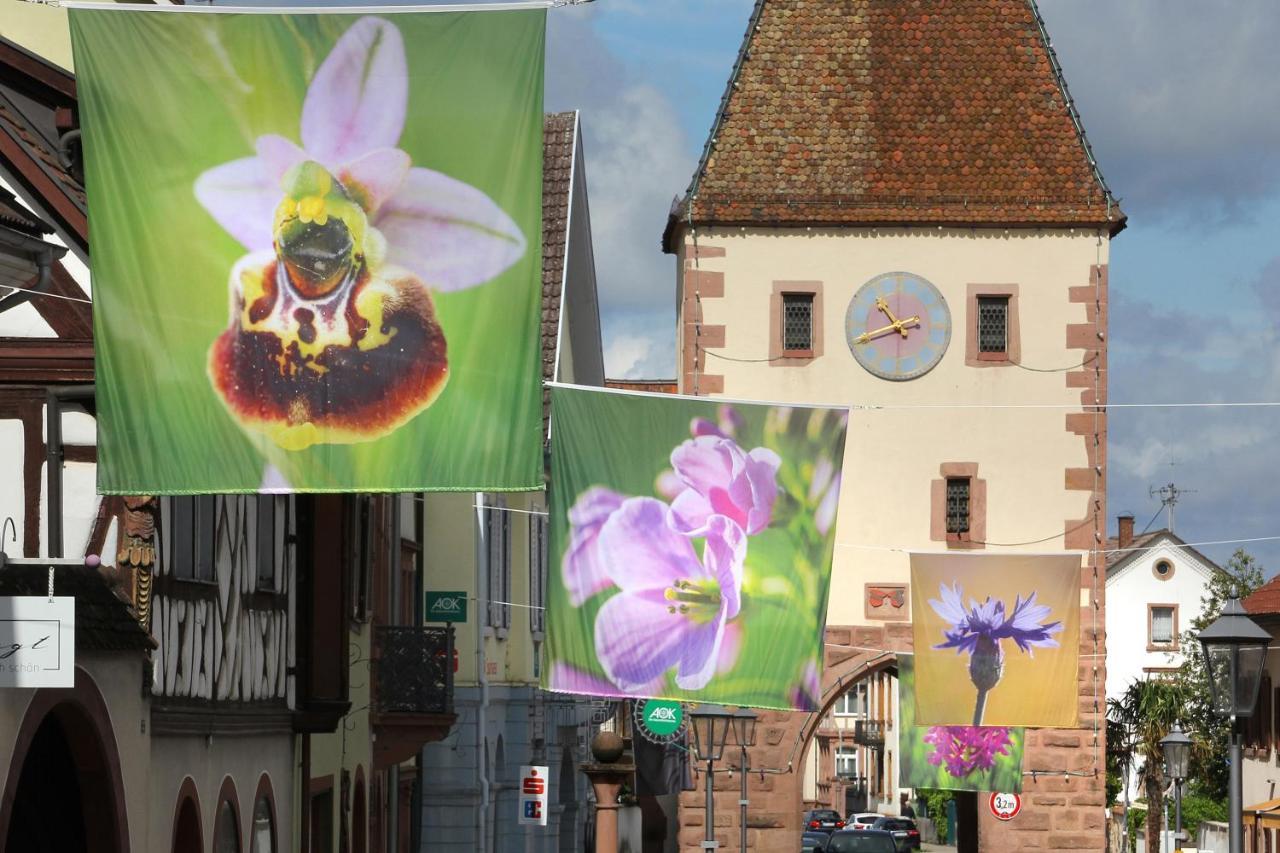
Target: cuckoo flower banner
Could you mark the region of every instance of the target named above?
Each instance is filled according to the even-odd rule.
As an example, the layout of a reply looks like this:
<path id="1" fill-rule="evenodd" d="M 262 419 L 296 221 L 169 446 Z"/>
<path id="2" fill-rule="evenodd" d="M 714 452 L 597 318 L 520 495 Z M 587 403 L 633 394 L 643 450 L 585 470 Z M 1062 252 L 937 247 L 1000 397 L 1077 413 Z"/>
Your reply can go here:
<path id="1" fill-rule="evenodd" d="M 543 688 L 556 691 L 615 697 L 644 697 L 780 709 L 816 710 L 819 704 L 823 638 L 848 411 L 777 406 L 558 387 L 552 389 L 552 477 L 550 497 L 550 572 Z"/>
<path id="2" fill-rule="evenodd" d="M 1019 793 L 1022 789 L 1022 768 L 1025 738 L 1023 728 L 1004 726 L 916 726 L 914 659 L 910 656 L 899 657 L 899 721 L 900 785 L 905 788 L 912 788 Z"/>
<path id="3" fill-rule="evenodd" d="M 100 493 L 296 491 L 514 490 L 542 486 L 539 329 L 544 10 L 263 14 L 163 11 L 116 7 L 70 10 L 93 245 Z"/>
<path id="4" fill-rule="evenodd" d="M 1078 719 L 1078 666 L 1081 600 L 1081 559 L 1078 554 L 1034 555 L 911 554 L 911 585 L 915 659 L 917 724 L 932 726 L 1013 726 L 1074 728 Z"/>

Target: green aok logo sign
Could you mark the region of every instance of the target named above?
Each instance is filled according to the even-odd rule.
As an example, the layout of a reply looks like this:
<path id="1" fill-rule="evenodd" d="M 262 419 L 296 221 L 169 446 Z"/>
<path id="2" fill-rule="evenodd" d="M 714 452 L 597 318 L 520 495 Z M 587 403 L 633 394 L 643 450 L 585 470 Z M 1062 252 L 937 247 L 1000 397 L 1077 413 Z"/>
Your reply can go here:
<path id="1" fill-rule="evenodd" d="M 684 714 L 682 705 L 678 702 L 665 700 L 649 699 L 637 705 L 635 713 L 639 730 L 644 737 L 652 742 L 665 743 L 678 739 L 684 723 Z"/>
<path id="2" fill-rule="evenodd" d="M 430 592 L 426 592 L 426 612 L 425 621 L 432 622 L 467 622 L 467 596 L 465 592 Z"/>

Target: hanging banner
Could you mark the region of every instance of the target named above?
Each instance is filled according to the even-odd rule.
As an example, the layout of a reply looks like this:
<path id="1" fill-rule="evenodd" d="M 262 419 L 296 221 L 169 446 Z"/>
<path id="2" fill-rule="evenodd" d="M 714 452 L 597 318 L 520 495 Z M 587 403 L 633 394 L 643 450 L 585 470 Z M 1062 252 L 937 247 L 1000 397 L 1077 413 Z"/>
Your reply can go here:
<path id="1" fill-rule="evenodd" d="M 1035 555 L 911 554 L 911 586 L 916 675 L 916 720 L 919 725 L 984 725 L 1074 728 L 1078 720 L 1078 671 L 1081 569 L 1080 555 Z"/>
<path id="2" fill-rule="evenodd" d="M 105 494 L 292 491 L 513 490 L 542 486 L 539 327 L 544 9 L 466 12 L 243 14 L 110 8 L 70 10 L 93 242 L 99 491 Z"/>
<path id="3" fill-rule="evenodd" d="M 1025 733 L 1021 727 L 917 726 L 915 702 L 916 688 L 913 656 L 900 656 L 899 661 L 899 727 L 900 787 L 972 791 L 1003 791 L 1016 793 L 1021 791 Z"/>
<path id="4" fill-rule="evenodd" d="M 75 597 L 22 596 L 18 597 L 0 597 L 0 688 L 73 687 L 75 664 Z"/>
<path id="5" fill-rule="evenodd" d="M 818 706 L 824 629 L 848 411 L 776 406 L 557 387 L 552 390 L 551 572 L 545 647 L 549 663 L 542 685 L 548 690 L 614 697 L 645 697 L 781 709 L 815 710 Z"/>

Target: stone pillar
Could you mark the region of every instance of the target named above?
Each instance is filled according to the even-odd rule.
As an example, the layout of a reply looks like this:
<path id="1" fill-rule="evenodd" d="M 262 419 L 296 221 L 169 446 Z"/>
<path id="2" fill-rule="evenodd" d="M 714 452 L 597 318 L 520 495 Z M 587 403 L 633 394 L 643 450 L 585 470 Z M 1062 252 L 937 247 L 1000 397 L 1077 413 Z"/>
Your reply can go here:
<path id="1" fill-rule="evenodd" d="M 602 731 L 593 738 L 591 748 L 596 762 L 581 765 L 580 769 L 589 779 L 595 795 L 595 853 L 617 853 L 619 847 L 618 826 L 618 797 L 622 784 L 633 780 L 635 768 L 633 763 L 619 761 L 623 757 L 624 745 L 622 738 L 615 732 Z"/>

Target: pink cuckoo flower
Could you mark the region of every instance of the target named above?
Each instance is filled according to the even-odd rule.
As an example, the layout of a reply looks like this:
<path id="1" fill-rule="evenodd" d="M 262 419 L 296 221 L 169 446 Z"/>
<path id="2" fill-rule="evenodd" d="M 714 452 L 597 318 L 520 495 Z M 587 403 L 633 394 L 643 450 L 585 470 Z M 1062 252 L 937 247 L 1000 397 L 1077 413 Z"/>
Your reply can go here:
<path id="1" fill-rule="evenodd" d="M 756 534 L 769 524 L 777 494 L 776 474 L 781 461 L 775 452 L 761 446 L 746 453 L 734 440 L 714 435 L 703 435 L 684 442 L 671 453 L 671 464 L 686 488 L 673 501 L 670 510 L 670 525 L 678 532 L 693 536 L 703 535 L 712 519 L 720 515 L 732 520 L 748 534 Z"/>
<path id="2" fill-rule="evenodd" d="M 597 657 L 610 680 L 626 691 L 636 691 L 675 668 L 675 682 L 683 690 L 700 690 L 708 684 L 716 669 L 727 622 L 739 613 L 746 538 L 740 526 L 721 516 L 708 520 L 701 560 L 690 539 L 673 531 L 666 522 L 667 506 L 654 498 L 632 497 L 608 518 L 600 532 L 598 546 L 604 567 L 620 590 L 602 606 L 596 617 L 594 636 Z"/>
<path id="3" fill-rule="evenodd" d="M 562 562 L 562 576 L 571 604 L 576 607 L 598 593 L 613 585 L 597 548 L 600 531 L 612 513 L 622 505 L 626 497 L 607 488 L 596 486 L 584 491 L 567 513 L 570 524 L 570 541 Z"/>
<path id="4" fill-rule="evenodd" d="M 527 241 L 516 223 L 482 191 L 439 172 L 412 165 L 410 156 L 398 147 L 407 114 L 409 78 L 402 36 L 396 26 L 383 18 L 361 17 L 341 36 L 312 78 L 302 106 L 299 134 L 301 145 L 275 133 L 257 137 L 254 156 L 234 160 L 207 170 L 195 182 L 195 196 L 217 222 L 251 252 L 273 248 L 273 216 L 283 197 L 282 182 L 295 166 L 308 161 L 319 164 L 367 214 L 369 222 L 385 241 L 385 261 L 403 267 L 437 290 L 457 290 L 489 281 L 523 256 Z"/>

